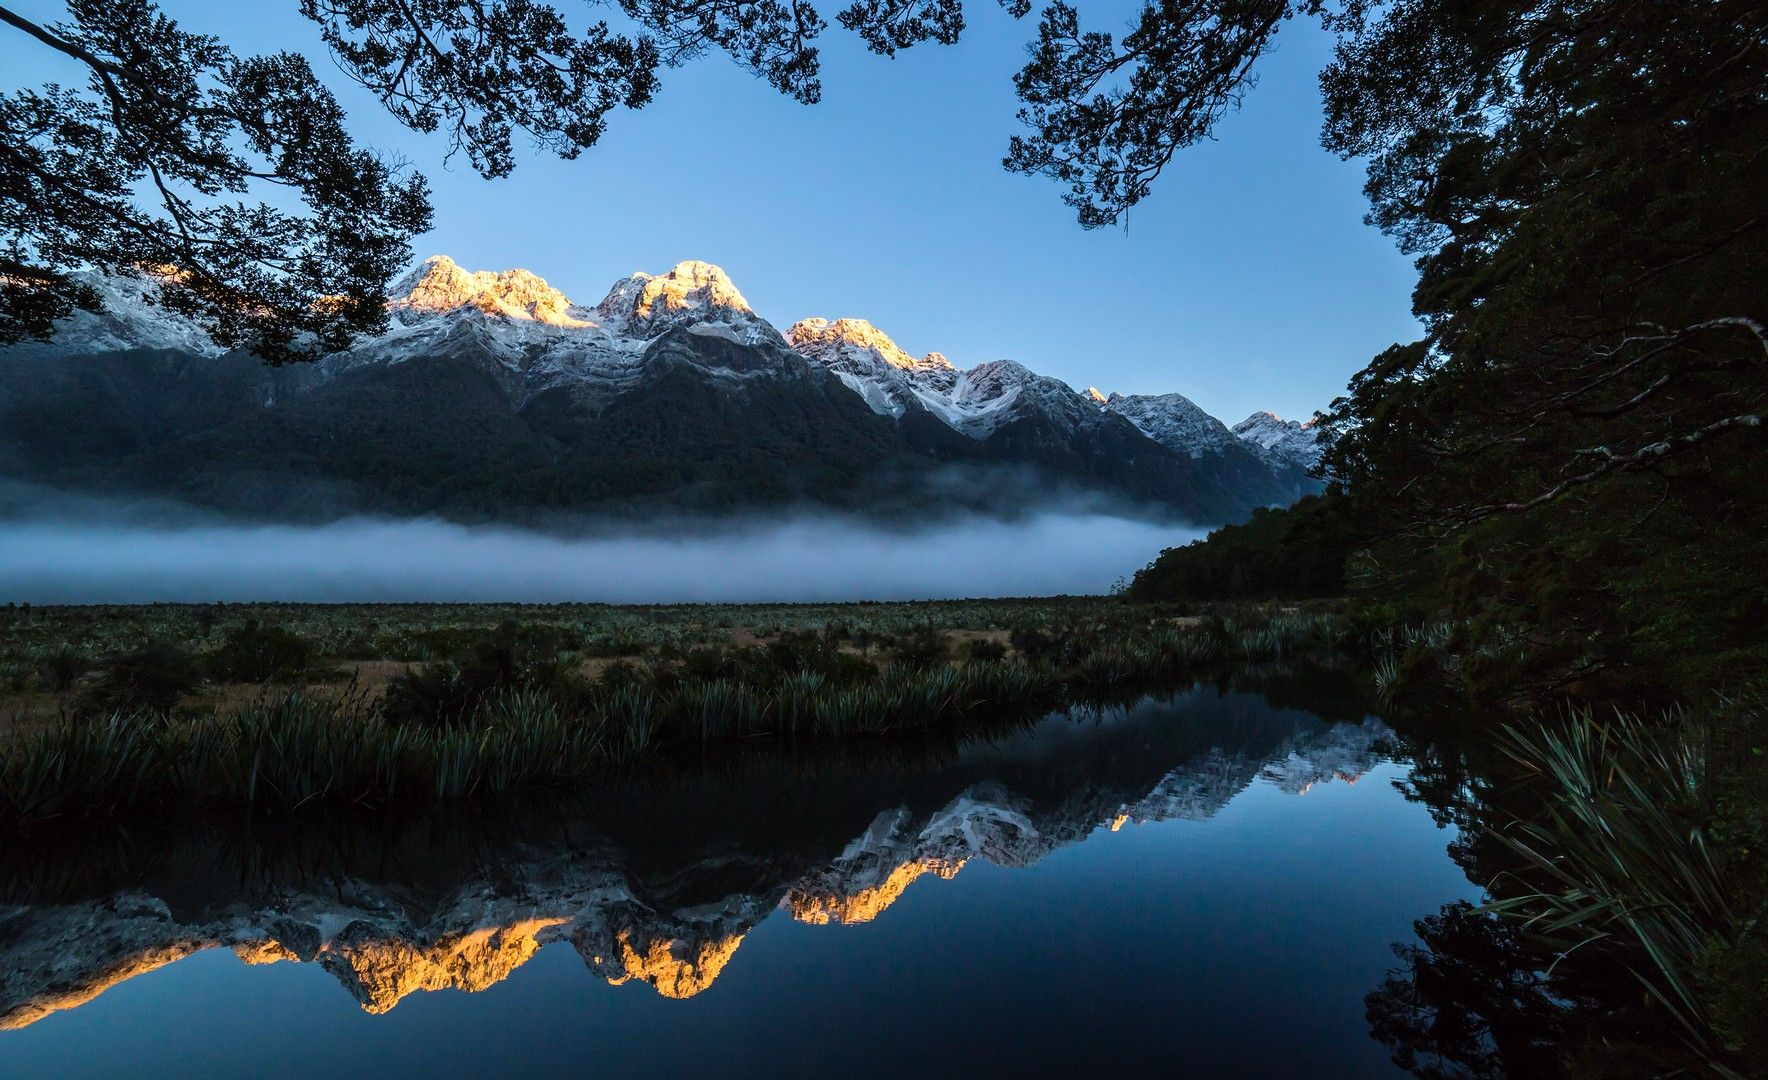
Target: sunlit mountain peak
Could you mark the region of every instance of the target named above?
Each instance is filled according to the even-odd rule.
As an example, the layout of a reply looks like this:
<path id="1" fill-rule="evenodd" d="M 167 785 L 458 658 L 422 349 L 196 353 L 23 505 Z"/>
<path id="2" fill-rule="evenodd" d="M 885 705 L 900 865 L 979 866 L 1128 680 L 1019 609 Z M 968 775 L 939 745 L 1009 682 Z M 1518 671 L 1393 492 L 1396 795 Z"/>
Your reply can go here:
<path id="1" fill-rule="evenodd" d="M 1109 401 L 1109 398 L 1097 388 L 1089 386 L 1085 392 L 1088 398 L 1097 404 L 1104 405 Z"/>
<path id="2" fill-rule="evenodd" d="M 347 932 L 321 948 L 321 958 L 331 961 L 325 965 L 351 990 L 367 1013 L 383 1014 L 412 992 L 450 989 L 476 993 L 504 980 L 539 950 L 541 933 L 568 921 L 560 917 L 519 920 L 508 926 L 481 926 L 426 944 L 369 931 Z M 261 961 L 276 958 L 260 949 L 251 953 L 241 952 L 242 959 Z"/>
<path id="3" fill-rule="evenodd" d="M 918 360 L 899 347 L 889 336 L 865 319 L 841 318 L 832 321 L 824 318 L 809 318 L 797 322 L 786 331 L 786 339 L 799 351 L 814 358 L 827 360 L 833 351 L 854 350 L 869 354 L 875 359 L 895 368 L 905 370 L 952 370 L 953 366 L 944 355 L 933 351 Z"/>
<path id="4" fill-rule="evenodd" d="M 732 312 L 753 316 L 753 311 L 727 273 L 717 265 L 697 260 L 682 261 L 661 276 L 638 271 L 616 283 L 597 307 L 604 317 L 625 319 L 632 330 L 644 333 L 658 321 L 677 314 L 689 312 Z"/>
<path id="5" fill-rule="evenodd" d="M 511 269 L 498 272 L 466 270 L 445 255 L 431 256 L 393 286 L 389 302 L 397 314 L 418 316 L 451 312 L 468 306 L 505 319 L 537 322 L 560 327 L 581 327 L 593 324 L 575 314 L 570 300 L 540 277 L 524 269 Z"/>
<path id="6" fill-rule="evenodd" d="M 685 999 L 701 993 L 715 981 L 743 940 L 743 933 L 700 941 L 655 938 L 637 943 L 629 932 L 621 930 L 616 939 L 617 955 L 612 964 L 600 957 L 590 957 L 591 968 L 601 971 L 612 985 L 620 985 L 632 978 L 652 986 L 664 998 Z"/>
<path id="7" fill-rule="evenodd" d="M 821 882 L 798 887 L 788 892 L 781 905 L 798 921 L 816 925 L 838 924 L 855 925 L 872 921 L 898 900 L 910 884 L 928 873 L 949 881 L 964 867 L 966 859 L 948 860 L 934 857 L 912 859 L 889 869 L 882 879 L 848 892 L 821 887 Z"/>

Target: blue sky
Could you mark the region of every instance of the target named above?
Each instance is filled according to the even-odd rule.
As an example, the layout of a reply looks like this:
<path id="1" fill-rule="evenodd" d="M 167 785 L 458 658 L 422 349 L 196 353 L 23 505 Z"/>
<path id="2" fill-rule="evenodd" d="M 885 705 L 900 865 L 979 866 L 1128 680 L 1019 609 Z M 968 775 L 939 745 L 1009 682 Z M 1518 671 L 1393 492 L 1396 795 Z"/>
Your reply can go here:
<path id="1" fill-rule="evenodd" d="M 1320 150 L 1317 74 L 1329 56 L 1329 40 L 1308 21 L 1287 23 L 1243 109 L 1220 125 L 1217 140 L 1182 153 L 1122 230 L 1082 231 L 1052 181 L 1006 174 L 999 161 L 1016 126 L 1011 82 L 1036 18 L 1016 22 L 987 0 L 972 0 L 960 45 L 922 45 L 890 60 L 868 54 L 837 26 L 822 38 L 824 102 L 796 105 L 718 54 L 665 74 L 658 98 L 643 111 L 615 113 L 605 140 L 574 163 L 527 151 L 510 179 L 483 181 L 460 159 L 445 165 L 442 140 L 405 131 L 338 73 L 294 1 L 163 0 L 164 9 L 191 29 L 219 34 L 240 52 L 301 49 L 339 93 L 362 141 L 408 156 L 431 179 L 436 228 L 413 245 L 418 256 L 444 252 L 470 268 L 528 267 L 581 303 L 594 303 L 617 277 L 695 257 L 724 265 L 758 312 L 781 327 L 808 315 L 867 317 L 914 354 L 938 349 L 962 366 L 1006 356 L 1076 385 L 1133 393 L 1182 392 L 1231 424 L 1258 408 L 1300 416 L 1326 404 L 1376 351 L 1418 334 L 1408 309 L 1412 267 L 1387 238 L 1363 224 L 1362 167 Z M 43 62 L 15 31 L 3 31 L 9 86 L 72 74 Z M 1132 8 L 1116 4 L 1081 9 L 1100 28 L 1120 30 Z M 58 3 L 18 4 L 28 17 L 58 19 Z"/>

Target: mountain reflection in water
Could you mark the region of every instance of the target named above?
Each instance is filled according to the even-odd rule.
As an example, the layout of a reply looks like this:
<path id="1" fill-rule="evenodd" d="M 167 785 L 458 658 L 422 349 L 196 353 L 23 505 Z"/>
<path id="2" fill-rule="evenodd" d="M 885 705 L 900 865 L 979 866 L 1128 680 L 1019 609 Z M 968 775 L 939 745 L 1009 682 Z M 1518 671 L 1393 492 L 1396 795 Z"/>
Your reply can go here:
<path id="1" fill-rule="evenodd" d="M 1025 869 L 1096 834 L 1153 822 L 1206 822 L 1256 783 L 1290 800 L 1332 781 L 1353 781 L 1386 762 L 1392 735 L 1379 720 L 1332 721 L 1272 705 L 1258 695 L 1202 689 L 1125 708 L 1059 714 L 1007 736 L 927 752 L 816 761 L 760 756 L 689 772 L 636 777 L 492 818 L 270 827 L 262 820 L 21 847 L 0 856 L 0 1072 L 16 1034 L 90 1004 L 132 979 L 210 950 L 229 950 L 247 965 L 318 965 L 369 1014 L 385 1014 L 420 991 L 480 991 L 501 984 L 544 950 L 571 949 L 594 976 L 611 984 L 642 983 L 666 999 L 694 999 L 737 965 L 746 939 L 775 916 L 819 927 L 868 925 L 915 890 L 938 889 L 976 864 Z"/>

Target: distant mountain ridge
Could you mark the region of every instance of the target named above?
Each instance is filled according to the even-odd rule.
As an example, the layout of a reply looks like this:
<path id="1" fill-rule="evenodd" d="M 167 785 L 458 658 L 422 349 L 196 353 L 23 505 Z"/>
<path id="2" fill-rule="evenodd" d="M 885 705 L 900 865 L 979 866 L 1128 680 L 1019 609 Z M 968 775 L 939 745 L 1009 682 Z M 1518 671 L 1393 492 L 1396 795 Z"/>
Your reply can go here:
<path id="1" fill-rule="evenodd" d="M 914 359 L 865 319 L 803 319 L 781 333 L 755 313 L 726 273 L 712 263 L 685 261 L 663 274 L 636 273 L 615 283 L 596 306 L 580 306 L 528 270 L 471 271 L 435 255 L 398 281 L 391 292 L 389 330 L 306 367 L 268 369 L 242 356 L 224 358 L 197 328 L 153 303 L 149 279 L 95 278 L 107 308 L 66 319 L 53 342 L 0 352 L 0 476 L 83 490 L 147 492 L 270 517 L 321 517 L 360 512 L 438 514 L 464 520 L 522 520 L 556 514 L 730 513 L 797 502 L 855 511 L 1015 510 L 1057 491 L 1136 504 L 1149 512 L 1206 523 L 1238 519 L 1257 506 L 1289 502 L 1315 485 L 1296 461 L 1236 435 L 1178 394 L 1098 400 L 1007 359 L 959 369 L 938 352 Z"/>
<path id="2" fill-rule="evenodd" d="M 1266 410 L 1253 414 L 1230 429 L 1236 436 L 1263 452 L 1267 459 L 1295 465 L 1311 471 L 1319 462 L 1325 448 L 1321 432 L 1314 418 L 1304 421 L 1286 420 Z"/>

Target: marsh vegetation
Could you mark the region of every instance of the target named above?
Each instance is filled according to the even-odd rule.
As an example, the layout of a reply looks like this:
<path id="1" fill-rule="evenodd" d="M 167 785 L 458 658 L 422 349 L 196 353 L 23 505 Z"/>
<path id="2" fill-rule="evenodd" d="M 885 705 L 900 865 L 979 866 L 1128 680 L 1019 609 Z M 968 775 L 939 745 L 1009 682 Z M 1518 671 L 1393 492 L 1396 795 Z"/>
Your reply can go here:
<path id="1" fill-rule="evenodd" d="M 276 812 L 327 804 L 497 797 L 525 787 L 569 781 L 657 756 L 700 755 L 737 741 L 873 739 L 987 728 L 1078 702 L 1111 700 L 1188 682 L 1222 667 L 1299 658 L 1327 659 L 1367 650 L 1379 639 L 1348 618 L 1323 611 L 1227 610 L 1202 613 L 1099 599 L 753 607 L 233 606 L 7 609 L 0 649 L 7 729 L 0 751 L 0 819 L 15 824 L 122 813 L 149 806 L 249 805 Z"/>

